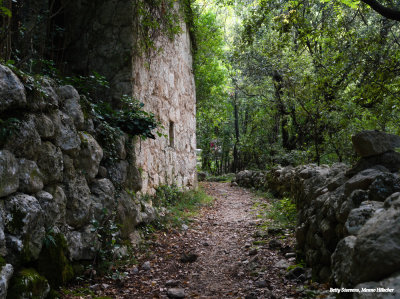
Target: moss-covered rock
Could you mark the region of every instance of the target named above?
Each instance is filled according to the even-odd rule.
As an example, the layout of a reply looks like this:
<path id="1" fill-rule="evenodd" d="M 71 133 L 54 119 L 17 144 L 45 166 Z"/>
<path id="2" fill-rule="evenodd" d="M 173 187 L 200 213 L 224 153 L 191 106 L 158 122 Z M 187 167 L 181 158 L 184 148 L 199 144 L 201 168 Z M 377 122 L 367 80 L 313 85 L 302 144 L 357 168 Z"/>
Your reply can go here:
<path id="1" fill-rule="evenodd" d="M 74 272 L 72 267 L 70 263 L 65 254 L 67 251 L 67 243 L 65 237 L 61 234 L 51 234 L 47 236 L 47 241 L 43 247 L 39 257 L 38 264 L 38 269 L 39 273 L 47 278 L 49 282 L 52 287 L 56 287 L 64 284 L 70 280 L 74 277 Z"/>
<path id="2" fill-rule="evenodd" d="M 7 242 L 13 245 L 9 246 L 6 246 L 12 249 L 8 255 L 16 257 L 14 263 L 18 260 L 21 260 L 21 254 L 24 253 L 23 262 L 35 261 L 38 257 L 42 247 L 42 241 L 45 234 L 44 223 L 44 218 L 43 211 L 38 201 L 35 197 L 26 194 L 18 193 L 7 198 L 5 202 L 5 232 L 9 234 Z"/>
<path id="3" fill-rule="evenodd" d="M 12 278 L 10 287 L 7 295 L 7 299 L 42 299 L 46 298 L 50 290 L 50 287 L 47 280 L 42 276 L 34 269 L 30 268 L 31 269 L 22 269 Z"/>

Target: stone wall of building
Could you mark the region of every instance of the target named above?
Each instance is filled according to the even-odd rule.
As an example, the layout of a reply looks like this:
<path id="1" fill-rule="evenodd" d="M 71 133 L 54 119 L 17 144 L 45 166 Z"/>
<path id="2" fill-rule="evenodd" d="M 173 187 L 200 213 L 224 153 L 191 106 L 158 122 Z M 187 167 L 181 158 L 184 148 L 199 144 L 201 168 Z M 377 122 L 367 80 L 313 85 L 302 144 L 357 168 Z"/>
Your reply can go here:
<path id="1" fill-rule="evenodd" d="M 117 106 L 122 95 L 135 97 L 145 103 L 145 110 L 153 113 L 163 126 L 160 130 L 164 135 L 153 140 L 135 140 L 126 134 L 113 139 L 113 151 L 108 151 L 110 144 L 104 139 L 105 124 L 84 108 L 82 97 L 72 85 L 61 86 L 47 76 L 36 80 L 34 89 L 6 66 L 0 65 L 0 117 L 12 126 L 14 117 L 18 120 L 10 135 L 4 138 L 3 130 L 0 135 L 0 298 L 5 298 L 8 292 L 12 298 L 29 298 L 33 287 L 21 288 L 21 283 L 34 276 L 41 287 L 35 298 L 45 298 L 52 287 L 65 283 L 80 271 L 72 268 L 83 261 L 90 261 L 94 259 L 101 243 L 98 237 L 98 228 L 110 222 L 120 224 L 117 235 L 123 239 L 134 238 L 137 225 L 154 221 L 157 213 L 151 202 L 134 193 L 153 193 L 157 185 L 174 184 L 186 188 L 196 187 L 195 89 L 192 68 L 191 42 L 186 24 L 182 22 L 182 32 L 170 39 L 160 34 L 155 43 L 155 51 L 146 55 L 136 55 L 135 43 L 138 17 L 134 14 L 135 0 L 71 0 L 66 8 L 61 21 L 66 23 L 65 59 L 72 74 L 85 76 L 96 72 L 106 77 L 111 88 L 93 95 L 93 100 L 108 100 Z M 55 246 L 46 246 L 47 240 Z"/>
<path id="2" fill-rule="evenodd" d="M 89 75 L 95 72 L 105 77 L 110 84 L 110 88 L 104 93 L 98 96 L 110 97 L 114 100 L 118 99 L 122 94 L 131 95 L 132 91 L 132 64 L 135 34 L 135 24 L 134 1 L 128 0 L 71 0 L 69 5 L 67 5 L 65 11 L 66 29 L 66 41 L 65 58 L 70 71 L 75 74 Z"/>
<path id="3" fill-rule="evenodd" d="M 191 42 L 186 22 L 181 22 L 182 31 L 171 39 L 160 33 L 154 42 L 154 49 L 137 55 L 138 23 L 140 19 L 135 12 L 134 2 L 127 0 L 118 1 L 114 0 L 96 0 L 94 4 L 90 1 L 78 1 L 68 9 L 66 19 L 71 20 L 68 31 L 68 59 L 74 72 L 89 73 L 95 71 L 105 76 L 111 84 L 109 94 L 114 102 L 123 94 L 135 97 L 145 104 L 144 110 L 154 113 L 163 126 L 160 131 L 164 136 L 137 142 L 136 149 L 136 163 L 142 174 L 143 186 L 142 193 L 154 193 L 155 187 L 165 184 L 173 184 L 186 188 L 194 188 L 197 182 L 196 175 L 196 152 L 195 87 L 192 66 Z M 176 4 L 175 10 L 179 11 Z M 78 12 L 83 10 L 85 14 Z"/>
<path id="4" fill-rule="evenodd" d="M 159 52 L 153 52 L 148 56 L 136 57 L 134 64 L 134 73 L 133 94 L 145 104 L 144 109 L 152 112 L 157 116 L 163 127 L 162 132 L 164 137 L 158 137 L 154 140 L 145 140 L 136 144 L 137 165 L 142 172 L 143 187 L 142 192 L 153 193 L 156 186 L 166 184 L 173 184 L 186 188 L 194 188 L 197 182 L 196 175 L 196 148 L 195 89 L 192 65 L 191 45 L 188 30 L 186 24 L 182 22 L 182 32 L 172 40 L 160 35 L 156 42 L 156 48 L 163 50 Z"/>

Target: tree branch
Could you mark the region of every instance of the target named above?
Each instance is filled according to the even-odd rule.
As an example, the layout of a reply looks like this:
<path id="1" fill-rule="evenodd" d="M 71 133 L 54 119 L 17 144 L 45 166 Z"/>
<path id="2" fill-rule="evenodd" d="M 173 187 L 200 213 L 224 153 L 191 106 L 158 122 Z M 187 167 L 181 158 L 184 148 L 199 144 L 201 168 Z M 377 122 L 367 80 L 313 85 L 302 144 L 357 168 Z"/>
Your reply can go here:
<path id="1" fill-rule="evenodd" d="M 395 9 L 386 7 L 381 4 L 376 0 L 360 0 L 363 2 L 368 5 L 375 11 L 381 15 L 389 19 L 397 21 L 400 21 L 400 10 Z"/>

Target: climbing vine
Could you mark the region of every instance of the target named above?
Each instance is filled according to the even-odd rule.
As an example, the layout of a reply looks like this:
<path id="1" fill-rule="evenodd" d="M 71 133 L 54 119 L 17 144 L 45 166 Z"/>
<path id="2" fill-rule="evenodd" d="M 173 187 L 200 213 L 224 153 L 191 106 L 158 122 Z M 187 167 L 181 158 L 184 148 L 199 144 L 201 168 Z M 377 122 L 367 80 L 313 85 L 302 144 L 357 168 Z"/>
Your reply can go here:
<path id="1" fill-rule="evenodd" d="M 136 24 L 137 24 L 137 42 L 136 49 L 139 54 L 147 54 L 152 50 L 160 51 L 162 49 L 156 46 L 155 41 L 161 35 L 165 35 L 171 40 L 178 34 L 182 32 L 181 23 L 182 20 L 187 21 L 190 16 L 189 8 L 190 10 L 190 0 L 136 0 L 136 14 L 138 17 Z"/>

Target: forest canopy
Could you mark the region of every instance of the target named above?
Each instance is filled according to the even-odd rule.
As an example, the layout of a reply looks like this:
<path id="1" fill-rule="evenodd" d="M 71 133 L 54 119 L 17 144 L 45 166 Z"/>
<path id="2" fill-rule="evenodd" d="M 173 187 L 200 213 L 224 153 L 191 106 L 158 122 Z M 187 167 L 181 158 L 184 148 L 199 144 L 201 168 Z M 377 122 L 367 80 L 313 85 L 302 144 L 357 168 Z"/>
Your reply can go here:
<path id="1" fill-rule="evenodd" d="M 397 1 L 308 0 L 250 1 L 196 1 L 193 5 L 195 20 L 194 24 L 198 48 L 195 54 L 195 70 L 198 110 L 198 146 L 202 151 L 202 168 L 213 173 L 231 172 L 247 168 L 264 169 L 278 163 L 284 165 L 310 163 L 352 162 L 355 158 L 351 145 L 351 136 L 364 129 L 374 129 L 399 134 L 399 107 L 400 37 L 399 22 L 396 18 L 400 5 Z"/>

